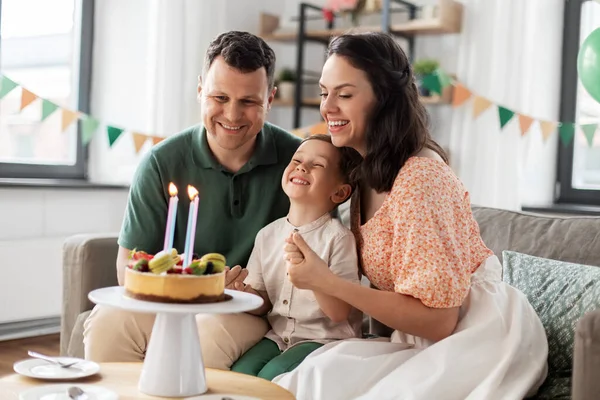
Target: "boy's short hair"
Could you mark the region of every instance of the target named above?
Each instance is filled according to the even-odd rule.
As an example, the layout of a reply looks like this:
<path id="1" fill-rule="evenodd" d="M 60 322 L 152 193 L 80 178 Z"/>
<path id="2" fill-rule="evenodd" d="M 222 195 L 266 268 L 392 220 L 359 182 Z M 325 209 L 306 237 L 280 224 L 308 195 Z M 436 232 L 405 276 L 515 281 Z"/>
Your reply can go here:
<path id="1" fill-rule="evenodd" d="M 340 159 L 338 167 L 343 181 L 343 183 L 350 184 L 353 193 L 358 183 L 357 178 L 357 169 L 363 160 L 361 155 L 355 149 L 348 147 L 336 147 L 333 143 L 330 135 L 326 134 L 313 134 L 302 140 L 301 144 L 310 140 L 320 140 L 329 143 L 339 151 L 340 155 Z"/>

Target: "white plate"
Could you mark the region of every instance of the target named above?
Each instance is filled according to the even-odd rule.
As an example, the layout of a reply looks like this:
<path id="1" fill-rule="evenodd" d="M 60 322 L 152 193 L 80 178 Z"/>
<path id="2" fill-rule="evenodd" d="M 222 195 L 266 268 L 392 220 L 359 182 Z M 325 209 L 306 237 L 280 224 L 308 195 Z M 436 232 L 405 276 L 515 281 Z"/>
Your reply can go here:
<path id="1" fill-rule="evenodd" d="M 261 400 L 260 398 L 241 395 L 229 394 L 212 394 L 208 395 L 204 395 L 188 398 L 188 400 Z"/>
<path id="2" fill-rule="evenodd" d="M 90 376 L 100 372 L 100 366 L 94 362 L 76 358 L 64 357 L 56 357 L 58 361 L 69 363 L 70 362 L 79 361 L 78 363 L 68 368 L 63 368 L 46 360 L 36 359 L 28 359 L 16 362 L 13 367 L 15 372 L 28 377 L 49 380 L 71 380 Z"/>
<path id="3" fill-rule="evenodd" d="M 52 385 L 39 386 L 27 390 L 21 393 L 20 394 L 19 400 L 71 400 L 67 393 L 68 388 L 72 386 L 76 386 L 82 389 L 88 396 L 90 400 L 118 400 L 118 395 L 114 392 L 108 389 L 96 385 L 54 384 Z"/>
<path id="4" fill-rule="evenodd" d="M 253 310 L 259 308 L 263 303 L 263 298 L 250 293 L 243 292 L 225 289 L 225 293 L 233 297 L 229 300 L 215 303 L 191 304 L 185 304 L 163 303 L 138 300 L 129 297 L 125 295 L 125 288 L 121 286 L 103 288 L 94 290 L 88 294 L 88 298 L 94 303 L 109 306 L 115 307 L 131 311 L 150 313 L 163 313 L 196 314 L 200 313 L 217 314 L 235 313 Z"/>

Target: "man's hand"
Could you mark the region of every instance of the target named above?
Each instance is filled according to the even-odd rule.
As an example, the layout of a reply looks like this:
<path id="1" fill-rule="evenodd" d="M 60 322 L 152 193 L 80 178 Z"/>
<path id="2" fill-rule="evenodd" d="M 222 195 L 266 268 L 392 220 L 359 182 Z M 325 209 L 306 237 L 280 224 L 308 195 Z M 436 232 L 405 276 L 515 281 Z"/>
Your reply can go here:
<path id="1" fill-rule="evenodd" d="M 246 269 L 242 269 L 240 265 L 236 265 L 236 266 L 232 268 L 226 267 L 225 282 L 225 288 L 232 290 L 239 290 L 235 286 L 236 282 L 243 286 L 243 282 L 248 275 L 248 271 Z"/>

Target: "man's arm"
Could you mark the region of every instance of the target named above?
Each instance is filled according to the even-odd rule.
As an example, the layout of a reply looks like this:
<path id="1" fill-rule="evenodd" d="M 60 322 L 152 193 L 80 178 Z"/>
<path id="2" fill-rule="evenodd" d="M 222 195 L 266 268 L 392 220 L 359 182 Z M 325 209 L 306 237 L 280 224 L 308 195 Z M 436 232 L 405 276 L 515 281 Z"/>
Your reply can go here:
<path id="1" fill-rule="evenodd" d="M 125 268 L 126 268 L 129 262 L 131 250 L 125 248 L 121 246 L 119 246 L 116 263 L 117 277 L 119 285 L 122 286 L 124 285 Z"/>

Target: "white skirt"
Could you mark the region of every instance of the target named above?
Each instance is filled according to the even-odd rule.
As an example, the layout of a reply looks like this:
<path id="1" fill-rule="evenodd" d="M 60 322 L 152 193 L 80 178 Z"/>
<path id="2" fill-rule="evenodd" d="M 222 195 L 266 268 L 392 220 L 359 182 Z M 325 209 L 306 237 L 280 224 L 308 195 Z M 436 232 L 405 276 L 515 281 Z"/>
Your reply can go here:
<path id="1" fill-rule="evenodd" d="M 472 287 L 460 311 L 460 319 L 454 334 L 436 343 L 395 331 L 390 339 L 352 339 L 330 343 L 313 352 L 292 372 L 278 376 L 272 381 L 294 393 L 298 400 L 348 400 L 352 399 L 371 400 L 466 400 L 520 400 L 535 393 L 546 377 L 548 346 L 545 331 L 540 320 L 524 294 L 501 281 L 502 267 L 497 257 L 493 256 L 485 261 L 472 277 Z"/>

